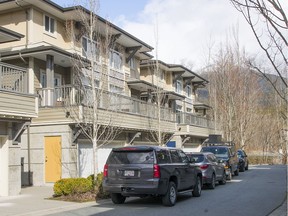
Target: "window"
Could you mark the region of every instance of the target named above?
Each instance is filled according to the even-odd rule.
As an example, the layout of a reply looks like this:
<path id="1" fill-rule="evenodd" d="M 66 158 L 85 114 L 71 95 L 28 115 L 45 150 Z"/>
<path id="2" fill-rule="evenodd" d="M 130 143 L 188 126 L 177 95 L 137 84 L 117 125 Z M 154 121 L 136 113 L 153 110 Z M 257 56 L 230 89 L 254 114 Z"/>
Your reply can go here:
<path id="1" fill-rule="evenodd" d="M 42 70 L 40 72 L 40 87 L 43 88 L 47 88 L 47 76 L 46 71 Z M 62 82 L 62 78 L 61 74 L 55 73 L 54 76 L 54 85 L 55 87 L 60 86 L 61 86 Z"/>
<path id="2" fill-rule="evenodd" d="M 192 111 L 192 109 L 190 108 L 186 108 L 187 113 L 191 113 Z"/>
<path id="3" fill-rule="evenodd" d="M 91 60 L 93 59 L 95 61 L 99 61 L 99 57 L 100 55 L 99 50 L 97 46 L 97 42 L 96 41 L 92 41 L 88 38 L 86 37 L 82 37 L 82 55 Z"/>
<path id="4" fill-rule="evenodd" d="M 179 155 L 181 158 L 183 163 L 188 163 L 189 161 L 188 156 L 182 151 L 178 150 Z"/>
<path id="5" fill-rule="evenodd" d="M 160 69 L 159 74 L 160 72 L 160 79 L 163 80 L 164 80 L 165 76 L 165 72 L 164 71 Z"/>
<path id="6" fill-rule="evenodd" d="M 166 150 L 162 150 L 162 149 L 158 151 L 157 150 L 156 155 L 158 164 L 161 164 L 170 163 L 170 159 L 169 152 Z"/>
<path id="7" fill-rule="evenodd" d="M 124 89 L 118 86 L 117 86 L 110 84 L 110 92 L 117 93 L 123 93 L 123 91 Z"/>
<path id="8" fill-rule="evenodd" d="M 153 151 L 149 152 L 130 152 L 126 151 L 122 152 L 116 152 L 114 151 L 109 158 L 107 163 L 112 164 L 153 164 L 154 160 L 154 155 Z M 121 172 L 123 172 L 122 170 Z"/>
<path id="9" fill-rule="evenodd" d="M 130 59 L 129 64 L 130 69 L 136 70 L 136 62 L 134 57 Z"/>
<path id="10" fill-rule="evenodd" d="M 175 90 L 176 92 L 181 94 L 182 92 L 182 84 L 181 80 L 176 80 L 175 86 Z"/>
<path id="11" fill-rule="evenodd" d="M 122 55 L 118 52 L 114 50 L 111 50 L 110 53 L 110 67 L 112 67 L 113 69 L 120 70 L 121 72 L 122 68 Z"/>
<path id="12" fill-rule="evenodd" d="M 50 33 L 53 34 L 55 33 L 56 25 L 55 19 L 52 18 L 46 15 L 45 16 L 45 31 Z"/>
<path id="13" fill-rule="evenodd" d="M 182 163 L 182 159 L 178 153 L 177 150 L 172 150 L 170 151 L 171 155 L 171 158 L 173 163 Z"/>
<path id="14" fill-rule="evenodd" d="M 191 87 L 192 86 L 188 85 L 186 87 L 186 95 L 189 97 L 191 97 Z"/>

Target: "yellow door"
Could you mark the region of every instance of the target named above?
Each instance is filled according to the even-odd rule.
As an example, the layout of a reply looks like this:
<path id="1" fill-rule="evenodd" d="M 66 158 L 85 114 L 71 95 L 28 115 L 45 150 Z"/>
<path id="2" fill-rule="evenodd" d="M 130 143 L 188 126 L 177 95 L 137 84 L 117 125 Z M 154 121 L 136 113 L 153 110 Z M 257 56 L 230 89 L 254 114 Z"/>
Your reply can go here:
<path id="1" fill-rule="evenodd" d="M 56 136 L 54 137 L 45 137 L 45 181 L 48 182 L 55 182 L 61 178 L 61 136 Z"/>

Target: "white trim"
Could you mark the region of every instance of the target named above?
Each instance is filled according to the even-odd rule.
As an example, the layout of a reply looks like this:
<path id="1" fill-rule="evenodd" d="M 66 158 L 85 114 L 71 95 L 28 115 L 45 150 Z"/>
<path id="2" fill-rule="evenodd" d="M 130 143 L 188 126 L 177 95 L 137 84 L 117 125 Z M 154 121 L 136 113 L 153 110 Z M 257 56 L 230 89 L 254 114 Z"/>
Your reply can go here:
<path id="1" fill-rule="evenodd" d="M 56 35 L 57 29 L 57 20 L 53 17 L 47 14 L 43 14 L 43 33 L 53 37 L 56 38 L 57 34 Z M 50 22 L 52 18 L 54 21 L 54 31 L 52 34 L 50 27 L 51 29 Z M 47 32 L 46 27 L 46 15 L 49 19 L 49 29 Z"/>

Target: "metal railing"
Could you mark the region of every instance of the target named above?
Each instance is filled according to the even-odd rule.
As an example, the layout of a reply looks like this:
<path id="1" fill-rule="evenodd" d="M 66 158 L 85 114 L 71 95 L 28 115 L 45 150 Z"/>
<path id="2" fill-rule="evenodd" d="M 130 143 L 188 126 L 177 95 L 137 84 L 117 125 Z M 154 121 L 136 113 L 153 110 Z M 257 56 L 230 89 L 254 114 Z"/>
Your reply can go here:
<path id="1" fill-rule="evenodd" d="M 198 116 L 194 114 L 190 113 L 178 112 L 176 115 L 176 122 L 179 124 L 184 124 L 189 125 L 202 127 L 207 128 L 214 128 L 214 121 L 210 120 L 205 117 L 201 116 Z"/>
<path id="2" fill-rule="evenodd" d="M 0 89 L 22 93 L 28 93 L 28 76 L 27 69 L 8 64 L 1 62 L 0 63 Z"/>
<path id="3" fill-rule="evenodd" d="M 37 89 L 37 93 L 39 96 L 39 107 L 54 106 L 62 106 L 79 105 L 83 105 L 87 107 L 92 107 L 94 104 L 93 93 L 91 88 L 86 86 L 86 87 L 81 89 L 76 86 L 68 85 L 59 87 L 51 88 L 45 88 Z M 116 111 L 127 113 L 135 114 L 151 118 L 158 118 L 158 112 L 159 108 L 154 104 L 148 103 L 148 102 L 133 98 L 124 95 L 113 93 L 106 91 L 96 89 L 96 100 L 98 101 L 97 106 L 101 109 Z M 160 110 L 160 119 L 166 121 L 171 121 L 175 122 L 175 114 L 172 109 L 161 107 Z"/>

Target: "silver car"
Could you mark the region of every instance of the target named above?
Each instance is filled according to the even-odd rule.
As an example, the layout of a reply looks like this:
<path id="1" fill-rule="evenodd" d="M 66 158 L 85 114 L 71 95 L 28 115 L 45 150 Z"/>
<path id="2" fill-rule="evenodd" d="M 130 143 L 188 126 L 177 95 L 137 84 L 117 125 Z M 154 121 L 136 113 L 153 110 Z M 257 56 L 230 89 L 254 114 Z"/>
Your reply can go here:
<path id="1" fill-rule="evenodd" d="M 199 166 L 202 172 L 202 174 L 203 184 L 207 185 L 209 189 L 214 189 L 217 181 L 218 183 L 222 185 L 226 184 L 226 176 L 224 164 L 222 160 L 217 159 L 215 155 L 213 153 L 209 152 L 186 152 L 186 153 L 195 164 Z"/>

